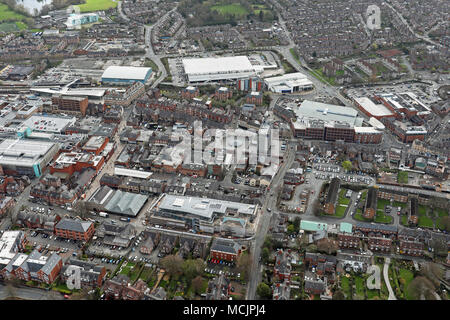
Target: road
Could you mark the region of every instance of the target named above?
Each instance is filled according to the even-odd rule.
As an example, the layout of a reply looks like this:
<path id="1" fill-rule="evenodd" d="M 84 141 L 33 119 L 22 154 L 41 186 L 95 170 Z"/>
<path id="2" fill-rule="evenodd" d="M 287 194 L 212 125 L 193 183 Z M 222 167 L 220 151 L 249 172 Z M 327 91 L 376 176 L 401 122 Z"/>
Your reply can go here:
<path id="1" fill-rule="evenodd" d="M 153 49 L 152 41 L 151 37 L 153 27 L 157 25 L 166 18 L 169 14 L 177 9 L 177 5 L 171 10 L 164 15 L 154 24 L 150 26 L 144 26 L 145 30 L 145 38 L 146 54 L 146 58 L 151 60 L 157 65 L 159 77 L 155 79 L 155 80 L 151 87 L 154 88 L 167 77 L 168 73 L 163 64 L 161 60 L 161 56 L 156 54 Z"/>
<path id="2" fill-rule="evenodd" d="M 261 265 L 259 261 L 261 249 L 263 243 L 267 233 L 272 215 L 271 212 L 276 209 L 277 198 L 278 194 L 278 188 L 282 185 L 284 174 L 290 167 L 295 158 L 295 153 L 293 149 L 289 147 L 287 151 L 286 161 L 281 166 L 271 182 L 270 189 L 261 208 L 261 212 L 262 216 L 260 217 L 255 236 L 255 240 L 252 247 L 252 265 L 250 270 L 261 270 Z M 255 300 L 256 288 L 261 280 L 261 272 L 251 272 L 248 287 L 246 300 Z"/>
<path id="3" fill-rule="evenodd" d="M 42 289 L 25 287 L 14 287 L 10 289 L 5 285 L 0 283 L 0 300 L 3 300 L 12 296 L 22 299 L 29 300 L 63 300 L 63 296 L 61 294 L 54 291 L 47 291 Z"/>

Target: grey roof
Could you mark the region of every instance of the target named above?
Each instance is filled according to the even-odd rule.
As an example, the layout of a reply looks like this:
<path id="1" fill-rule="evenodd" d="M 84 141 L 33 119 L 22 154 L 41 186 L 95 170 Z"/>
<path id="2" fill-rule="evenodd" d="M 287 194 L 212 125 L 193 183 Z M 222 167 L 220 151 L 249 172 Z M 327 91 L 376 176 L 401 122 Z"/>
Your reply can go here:
<path id="1" fill-rule="evenodd" d="M 381 224 L 377 224 L 373 223 L 374 224 L 361 222 L 356 222 L 355 227 L 358 228 L 364 228 L 382 231 L 398 232 L 397 231 L 398 228 L 395 226 Z"/>
<path id="2" fill-rule="evenodd" d="M 42 272 L 48 275 L 53 270 L 57 263 L 62 260 L 60 256 L 58 254 L 54 253 L 48 258 L 48 259 L 46 263 L 42 268 Z"/>
<path id="3" fill-rule="evenodd" d="M 232 241 L 218 239 L 214 241 L 214 242 L 211 246 L 211 250 L 215 251 L 226 252 L 234 254 L 237 254 L 240 247 L 236 242 Z"/>
<path id="4" fill-rule="evenodd" d="M 122 190 L 117 190 L 105 206 L 105 210 L 121 214 L 124 214 L 132 216 L 136 216 L 144 205 L 148 198 L 148 196 L 134 193 L 126 192 L 120 191 Z"/>
<path id="5" fill-rule="evenodd" d="M 86 232 L 93 223 L 89 221 L 83 221 L 71 219 L 62 219 L 56 226 L 56 228 L 61 229 L 79 232 Z"/>

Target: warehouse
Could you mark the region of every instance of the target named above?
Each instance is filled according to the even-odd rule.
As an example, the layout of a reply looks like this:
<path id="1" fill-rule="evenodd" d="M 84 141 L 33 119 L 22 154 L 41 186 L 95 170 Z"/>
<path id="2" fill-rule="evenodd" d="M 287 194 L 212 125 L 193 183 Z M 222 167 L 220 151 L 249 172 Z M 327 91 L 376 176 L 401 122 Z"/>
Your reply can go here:
<path id="1" fill-rule="evenodd" d="M 104 72 L 102 76 L 102 82 L 107 83 L 129 83 L 138 81 L 145 84 L 151 76 L 152 70 L 151 68 L 143 67 L 119 66 L 109 66 Z"/>
<path id="2" fill-rule="evenodd" d="M 255 76 L 263 71 L 263 67 L 259 66 L 253 66 L 247 56 L 236 56 L 232 57 L 204 58 L 199 58 L 183 59 L 184 70 L 188 78 L 189 82 L 205 82 L 212 81 L 235 80 Z"/>
<path id="3" fill-rule="evenodd" d="M 313 90 L 313 84 L 304 74 L 297 72 L 299 73 L 293 73 L 275 77 L 268 78 L 264 79 L 267 86 L 270 91 L 278 93 L 291 93 L 309 90 Z"/>
<path id="4" fill-rule="evenodd" d="M 39 177 L 42 175 L 42 171 L 58 151 L 58 147 L 56 143 L 45 141 L 40 141 L 20 139 L 7 139 L 0 143 L 0 164 L 3 168 L 3 170 L 7 175 L 20 176 L 25 175 L 33 177 Z"/>

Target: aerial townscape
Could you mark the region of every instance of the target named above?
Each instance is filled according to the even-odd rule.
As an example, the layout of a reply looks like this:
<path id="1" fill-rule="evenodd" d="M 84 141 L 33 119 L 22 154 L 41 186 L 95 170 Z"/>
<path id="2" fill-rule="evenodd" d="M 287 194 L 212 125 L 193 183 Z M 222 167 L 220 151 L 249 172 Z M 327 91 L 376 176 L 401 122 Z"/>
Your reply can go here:
<path id="1" fill-rule="evenodd" d="M 0 300 L 174 300 L 185 301 L 228 300 L 450 300 L 450 1 L 435 0 L 0 0 Z"/>

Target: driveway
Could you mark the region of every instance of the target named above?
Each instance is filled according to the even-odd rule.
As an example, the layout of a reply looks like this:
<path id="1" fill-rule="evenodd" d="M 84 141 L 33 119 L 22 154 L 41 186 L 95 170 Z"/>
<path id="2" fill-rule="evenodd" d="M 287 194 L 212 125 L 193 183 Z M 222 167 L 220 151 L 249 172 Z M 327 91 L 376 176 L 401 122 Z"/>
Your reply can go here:
<path id="1" fill-rule="evenodd" d="M 386 258 L 383 270 L 383 274 L 384 278 L 389 294 L 388 300 L 397 300 L 391 286 L 389 279 L 388 270 L 390 262 L 390 258 Z"/>

